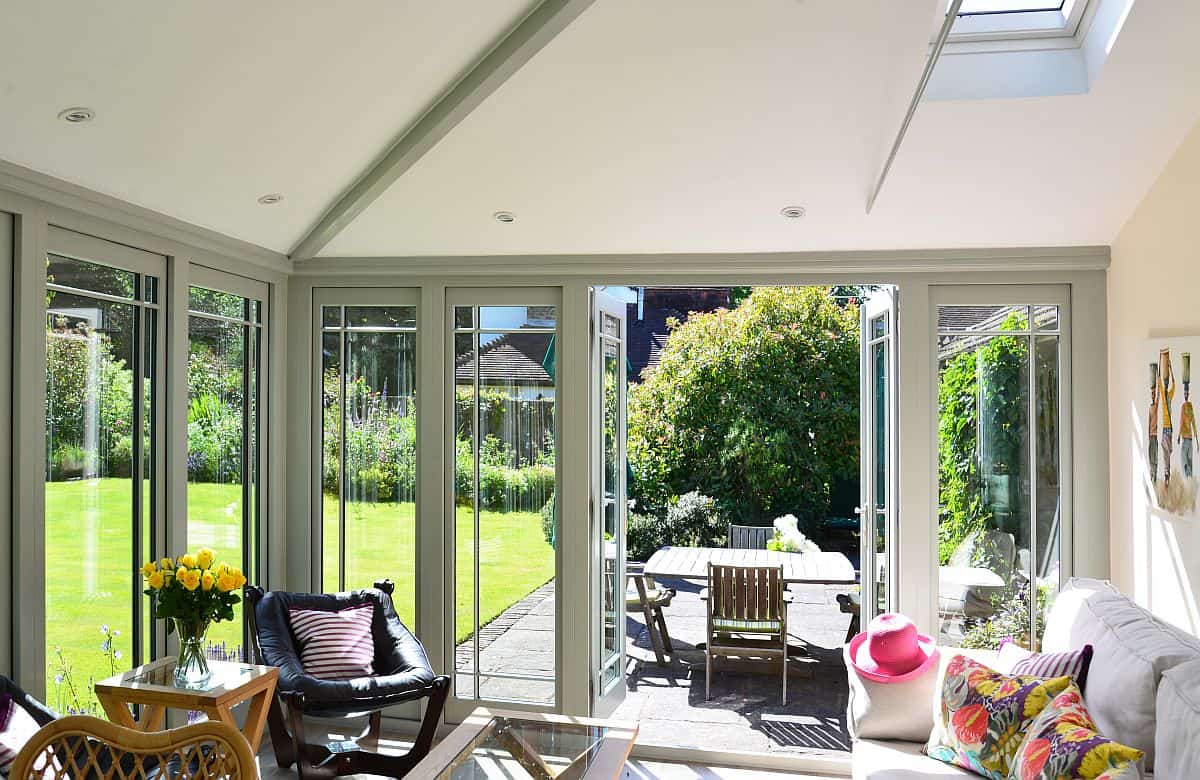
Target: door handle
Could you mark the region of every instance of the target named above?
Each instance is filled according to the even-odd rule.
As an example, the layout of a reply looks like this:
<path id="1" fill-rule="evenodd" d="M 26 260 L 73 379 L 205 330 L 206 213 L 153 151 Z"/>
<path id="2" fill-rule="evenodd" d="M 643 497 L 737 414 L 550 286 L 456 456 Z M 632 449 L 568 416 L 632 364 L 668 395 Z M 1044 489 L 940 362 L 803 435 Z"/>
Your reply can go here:
<path id="1" fill-rule="evenodd" d="M 860 517 L 868 512 L 869 510 L 861 506 L 859 506 L 854 508 L 854 514 Z"/>

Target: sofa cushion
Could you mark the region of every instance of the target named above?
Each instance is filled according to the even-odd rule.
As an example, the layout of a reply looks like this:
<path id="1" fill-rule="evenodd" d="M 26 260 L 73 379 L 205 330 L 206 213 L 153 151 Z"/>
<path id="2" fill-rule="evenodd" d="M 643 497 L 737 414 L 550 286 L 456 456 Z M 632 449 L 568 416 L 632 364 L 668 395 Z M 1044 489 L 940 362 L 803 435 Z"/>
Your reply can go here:
<path id="1" fill-rule="evenodd" d="M 1070 677 L 1049 678 L 1007 675 L 956 654 L 947 667 L 941 690 L 941 709 L 925 751 L 932 758 L 967 769 L 992 780 L 1006 780 L 1012 759 L 1029 724 L 1051 700 L 1071 684 Z"/>
<path id="2" fill-rule="evenodd" d="M 843 654 L 847 667 L 849 690 L 847 709 L 847 727 L 852 739 L 895 740 L 906 740 L 923 743 L 927 740 L 933 727 L 935 713 L 940 710 L 941 683 L 950 658 L 960 654 L 989 666 L 996 666 L 997 653 L 991 650 L 944 650 L 939 653 L 938 664 L 929 669 L 929 673 L 898 683 L 881 683 L 868 680 L 855 673 L 847 657 L 848 645 Z"/>
<path id="3" fill-rule="evenodd" d="M 1156 773 L 1162 778 L 1193 777 L 1200 766 L 1200 661 L 1193 661 L 1186 664 L 1174 667 L 1164 673 L 1159 686 L 1156 710 L 1158 728 L 1155 739 L 1157 760 Z"/>
<path id="4" fill-rule="evenodd" d="M 1153 770 L 1155 766 L 1156 697 L 1159 681 L 1166 670 L 1200 657 L 1200 640 L 1160 622 L 1106 582 L 1084 579 L 1072 579 L 1056 599 L 1047 617 L 1043 648 L 1047 652 L 1060 652 L 1091 644 L 1093 649 L 1086 703 L 1101 732 L 1111 739 L 1144 751 L 1146 769 Z"/>
<path id="5" fill-rule="evenodd" d="M 969 778 L 978 777 L 966 771 L 934 760 L 922 755 L 922 744 L 911 742 L 875 740 L 863 740 L 855 742 L 852 757 L 852 780 L 923 780 L 927 778 L 942 780 L 949 778 Z"/>
<path id="6" fill-rule="evenodd" d="M 1102 777 L 1108 780 L 1135 780 L 1141 776 L 1137 765 L 1143 757 L 1142 751 L 1115 742 L 1099 734 L 1083 700 L 1083 694 L 1073 682 L 1067 689 L 1054 698 L 1030 724 L 1012 762 L 1010 777 L 1019 780 L 1051 780 L 1067 777 L 1091 780 Z"/>

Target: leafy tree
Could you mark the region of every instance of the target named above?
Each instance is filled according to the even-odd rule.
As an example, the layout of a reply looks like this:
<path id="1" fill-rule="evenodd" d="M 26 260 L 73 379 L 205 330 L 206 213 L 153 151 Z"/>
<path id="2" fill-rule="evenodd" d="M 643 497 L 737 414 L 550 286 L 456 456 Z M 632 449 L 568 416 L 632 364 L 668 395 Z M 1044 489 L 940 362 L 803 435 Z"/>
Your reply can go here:
<path id="1" fill-rule="evenodd" d="M 792 512 L 809 532 L 828 511 L 830 485 L 839 478 L 854 478 L 858 472 L 859 378 L 858 306 L 840 306 L 827 286 L 754 289 L 737 308 L 693 315 L 684 323 L 674 322 L 657 367 L 629 392 L 629 454 L 635 477 L 632 490 L 640 512 L 652 507 L 661 516 L 672 498 L 694 490 L 714 498 L 723 515 L 737 522 L 765 524 L 774 517 Z"/>

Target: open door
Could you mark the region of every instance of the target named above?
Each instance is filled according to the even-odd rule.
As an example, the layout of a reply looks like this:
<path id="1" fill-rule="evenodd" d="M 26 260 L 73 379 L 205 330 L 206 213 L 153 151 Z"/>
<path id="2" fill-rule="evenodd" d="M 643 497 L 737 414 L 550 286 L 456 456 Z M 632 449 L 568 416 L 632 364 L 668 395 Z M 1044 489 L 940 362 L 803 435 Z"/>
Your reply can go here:
<path id="1" fill-rule="evenodd" d="M 595 716 L 608 716 L 622 701 L 626 687 L 625 678 L 625 538 L 627 509 L 626 422 L 626 383 L 627 377 L 625 304 L 597 289 L 593 294 L 590 398 L 592 471 L 590 536 L 594 577 L 592 663 L 592 711 Z"/>
<path id="2" fill-rule="evenodd" d="M 896 294 L 894 288 L 886 287 L 872 293 L 861 308 L 861 433 L 861 500 L 857 512 L 860 518 L 861 620 L 864 627 L 875 615 L 895 609 L 896 546 L 894 537 L 896 524 L 896 408 Z"/>

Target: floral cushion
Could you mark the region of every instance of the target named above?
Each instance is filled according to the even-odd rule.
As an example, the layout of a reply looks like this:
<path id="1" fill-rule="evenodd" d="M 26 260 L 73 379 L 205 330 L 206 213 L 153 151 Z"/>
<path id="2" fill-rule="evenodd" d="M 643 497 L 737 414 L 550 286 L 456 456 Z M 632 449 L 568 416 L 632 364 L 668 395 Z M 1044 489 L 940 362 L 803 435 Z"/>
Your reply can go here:
<path id="1" fill-rule="evenodd" d="M 1066 689 L 1072 680 L 1068 677 L 1050 678 L 1020 675 L 1006 675 L 958 654 L 949 661 L 942 684 L 940 707 L 926 750 L 929 757 L 995 780 L 1007 780 L 1013 759 L 1030 723 L 1054 697 Z"/>
<path id="2" fill-rule="evenodd" d="M 1072 684 L 1054 698 L 1031 723 L 1013 761 L 1009 777 L 1015 780 L 1052 780 L 1062 777 L 1081 778 L 1085 780 L 1115 780 L 1119 778 L 1132 780 L 1141 777 L 1137 765 L 1144 755 L 1143 751 L 1114 742 L 1100 735 L 1085 705 L 1079 688 Z"/>

